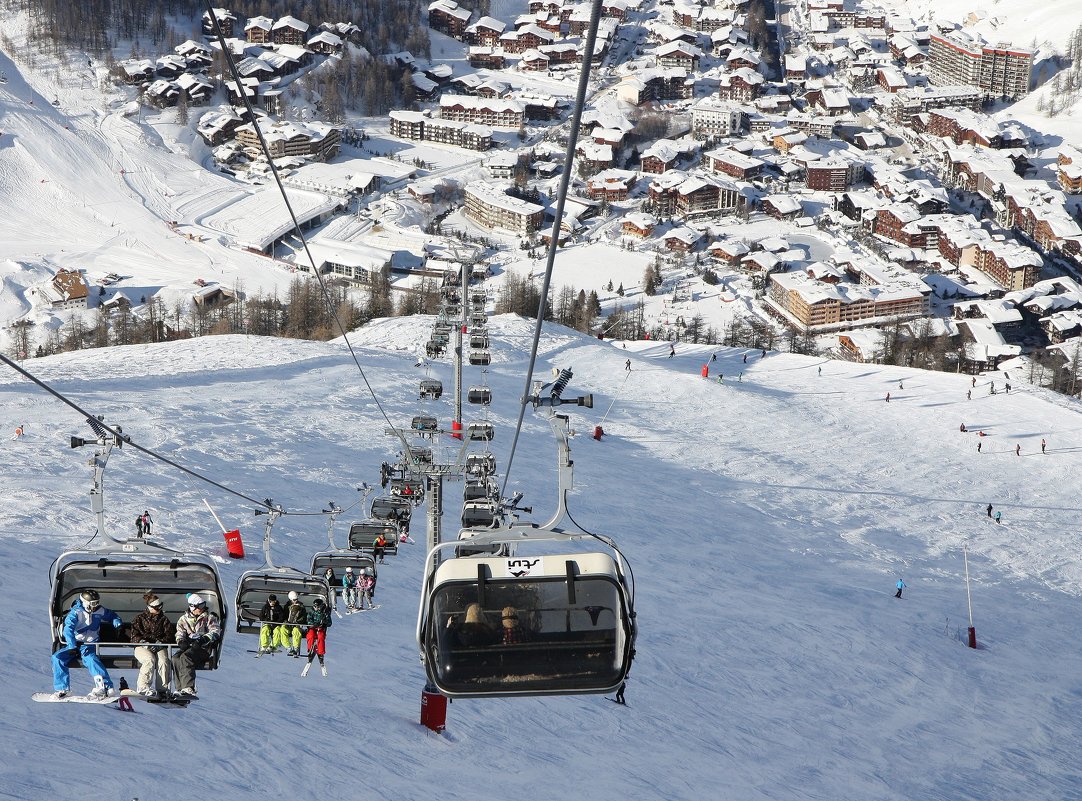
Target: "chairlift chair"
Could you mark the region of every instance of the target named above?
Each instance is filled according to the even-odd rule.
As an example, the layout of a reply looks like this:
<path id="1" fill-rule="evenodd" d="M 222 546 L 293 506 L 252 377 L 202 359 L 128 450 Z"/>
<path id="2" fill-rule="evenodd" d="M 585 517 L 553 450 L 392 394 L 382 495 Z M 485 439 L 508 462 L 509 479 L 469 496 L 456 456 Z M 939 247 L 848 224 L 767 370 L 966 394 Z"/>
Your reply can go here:
<path id="1" fill-rule="evenodd" d="M 415 431 L 426 432 L 434 432 L 438 430 L 438 422 L 435 417 L 427 415 L 419 415 L 412 418 L 411 429 Z"/>
<path id="2" fill-rule="evenodd" d="M 463 490 L 463 501 L 490 500 L 494 500 L 498 499 L 499 493 L 499 485 L 491 478 L 487 477 L 483 479 L 471 479 L 466 481 Z"/>
<path id="3" fill-rule="evenodd" d="M 491 355 L 489 350 L 470 350 L 468 358 L 469 364 L 472 366 L 488 366 L 491 362 Z"/>
<path id="4" fill-rule="evenodd" d="M 383 534 L 388 543 L 386 550 L 386 555 L 396 555 L 399 531 L 395 522 L 388 520 L 371 519 L 363 521 L 355 522 L 350 526 L 348 545 L 351 550 L 363 552 L 371 552 L 373 548 L 372 543 L 379 534 Z"/>
<path id="5" fill-rule="evenodd" d="M 286 599 L 290 591 L 296 591 L 305 606 L 309 608 L 316 598 L 322 598 L 329 606 L 334 600 L 328 582 L 320 576 L 313 576 L 295 568 L 267 566 L 263 569 L 248 571 L 240 577 L 235 603 L 237 633 L 259 633 L 261 626 L 260 613 L 270 594 L 276 594 L 284 606 L 288 603 Z"/>
<path id="6" fill-rule="evenodd" d="M 125 624 L 118 630 L 102 626 L 98 653 L 106 667 L 122 669 L 139 668 L 130 639 L 130 622 L 145 609 L 144 593 L 152 592 L 162 599 L 165 613 L 174 621 L 187 611 L 187 595 L 197 593 L 208 603 L 208 610 L 218 615 L 224 629 L 228 614 L 224 591 L 216 565 L 209 556 L 180 552 L 145 540 L 134 540 L 93 550 L 75 550 L 62 553 L 52 565 L 50 577 L 50 613 L 53 652 L 65 647 L 62 632 L 64 618 L 84 590 L 92 589 L 98 591 L 103 606 L 116 612 Z M 200 669 L 217 669 L 221 650 L 219 642 Z"/>
<path id="7" fill-rule="evenodd" d="M 418 478 L 404 478 L 392 478 L 389 483 L 389 491 L 391 495 L 404 498 L 409 501 L 414 505 L 419 505 L 424 499 L 425 495 L 424 484 L 422 480 Z"/>
<path id="8" fill-rule="evenodd" d="M 479 328 L 487 326 L 488 319 L 486 315 L 475 311 L 470 315 L 469 324 L 471 328 Z"/>
<path id="9" fill-rule="evenodd" d="M 492 393 L 490 388 L 486 386 L 472 386 L 468 388 L 467 399 L 468 403 L 477 405 L 490 406 L 492 399 Z"/>
<path id="10" fill-rule="evenodd" d="M 372 568 L 373 576 L 378 582 L 378 571 L 375 559 L 371 555 L 360 550 L 336 550 L 316 553 L 313 557 L 311 575 L 322 577 L 328 567 L 332 567 L 335 571 L 337 583 L 329 588 L 336 595 L 341 595 L 341 578 L 346 572 L 346 568 L 352 567 L 355 574 L 362 573 L 367 568 Z"/>
<path id="11" fill-rule="evenodd" d="M 493 440 L 495 430 L 493 424 L 488 422 L 472 422 L 467 425 L 466 432 L 466 438 L 470 441 L 477 441 L 488 442 Z"/>
<path id="12" fill-rule="evenodd" d="M 430 336 L 430 342 L 437 345 L 445 346 L 449 344 L 449 333 L 433 331 Z"/>
<path id="13" fill-rule="evenodd" d="M 465 470 L 468 475 L 481 476 L 486 476 L 496 474 L 496 462 L 495 455 L 490 452 L 468 454 L 465 463 Z"/>
<path id="14" fill-rule="evenodd" d="M 463 529 L 490 529 L 498 526 L 500 517 L 498 504 L 491 500 L 470 500 L 463 503 L 461 518 Z"/>
<path id="15" fill-rule="evenodd" d="M 612 693 L 620 687 L 630 671 L 636 633 L 632 587 L 620 557 L 601 552 L 575 552 L 522 556 L 518 548 L 514 554 L 465 556 L 447 559 L 430 571 L 432 554 L 426 564 L 425 595 L 418 621 L 418 639 L 428 677 L 441 693 L 451 698 Z M 545 539 L 545 531 L 522 536 L 504 533 L 463 532 L 472 549 L 513 546 Z M 519 642 L 502 642 L 501 612 L 510 606 L 523 632 Z M 466 636 L 465 617 L 468 606 L 479 603 L 485 625 Z M 463 549 L 461 542 L 440 544 L 437 549 Z M 550 532 L 553 540 L 570 540 L 574 537 Z"/>
<path id="16" fill-rule="evenodd" d="M 438 399 L 442 396 L 443 386 L 441 380 L 430 378 L 420 380 L 419 395 L 421 399 Z"/>
<path id="17" fill-rule="evenodd" d="M 445 348 L 431 341 L 426 343 L 425 350 L 426 356 L 430 358 L 439 358 L 443 353 Z"/>
<path id="18" fill-rule="evenodd" d="M 469 348 L 476 350 L 487 350 L 490 346 L 489 338 L 487 333 L 474 331 L 470 333 L 469 344 Z"/>

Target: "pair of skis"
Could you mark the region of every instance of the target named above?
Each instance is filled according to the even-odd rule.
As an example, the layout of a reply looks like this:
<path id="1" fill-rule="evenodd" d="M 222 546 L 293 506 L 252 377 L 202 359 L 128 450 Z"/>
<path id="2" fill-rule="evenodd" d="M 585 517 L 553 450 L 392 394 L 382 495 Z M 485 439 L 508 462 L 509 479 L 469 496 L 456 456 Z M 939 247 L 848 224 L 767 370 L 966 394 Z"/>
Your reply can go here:
<path id="1" fill-rule="evenodd" d="M 306 677 L 314 662 L 309 661 L 301 671 L 301 677 Z M 327 677 L 328 673 L 327 668 L 325 664 L 321 662 L 320 665 L 321 672 L 323 677 Z"/>

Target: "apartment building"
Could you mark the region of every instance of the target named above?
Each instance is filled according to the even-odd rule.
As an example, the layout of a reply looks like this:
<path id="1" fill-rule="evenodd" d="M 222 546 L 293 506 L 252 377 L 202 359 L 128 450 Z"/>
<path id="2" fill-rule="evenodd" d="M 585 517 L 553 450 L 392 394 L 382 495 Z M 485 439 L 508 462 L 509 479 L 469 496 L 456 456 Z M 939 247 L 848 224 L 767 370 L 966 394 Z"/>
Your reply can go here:
<path id="1" fill-rule="evenodd" d="M 521 236 L 527 236 L 540 228 L 544 215 L 544 207 L 507 194 L 508 185 L 497 185 L 482 181 L 474 181 L 464 187 L 466 217 L 485 228 L 497 228 L 513 232 Z"/>
<path id="2" fill-rule="evenodd" d="M 444 119 L 434 119 L 420 112 L 394 110 L 389 113 L 390 125 L 390 133 L 395 136 L 416 141 L 431 141 L 478 151 L 486 151 L 492 147 L 492 130 L 484 126 Z"/>
<path id="3" fill-rule="evenodd" d="M 769 274 L 768 306 L 789 322 L 805 331 L 839 329 L 870 325 L 886 320 L 915 318 L 927 314 L 927 286 L 923 289 L 911 282 L 901 282 L 876 285 L 872 283 L 857 285 L 820 281 L 801 272 Z"/>
<path id="4" fill-rule="evenodd" d="M 973 85 L 981 89 L 985 97 L 1019 99 L 1029 92 L 1034 53 L 1031 49 L 1012 46 L 1006 42 L 991 46 L 980 37 L 956 30 L 945 34 L 931 34 L 928 64 L 929 81 L 938 86 Z"/>
<path id="5" fill-rule="evenodd" d="M 323 123 L 304 123 L 277 121 L 267 118 L 261 118 L 257 121 L 273 159 L 288 156 L 302 156 L 321 161 L 325 161 L 337 155 L 340 147 L 341 133 L 340 129 Z M 262 152 L 257 133 L 252 122 L 237 128 L 235 134 L 237 140 L 245 150 L 261 156 Z"/>
<path id="6" fill-rule="evenodd" d="M 525 106 L 517 100 L 501 100 L 462 95 L 444 95 L 440 97 L 440 116 L 445 119 L 494 127 L 518 129 L 523 126 L 525 118 Z"/>

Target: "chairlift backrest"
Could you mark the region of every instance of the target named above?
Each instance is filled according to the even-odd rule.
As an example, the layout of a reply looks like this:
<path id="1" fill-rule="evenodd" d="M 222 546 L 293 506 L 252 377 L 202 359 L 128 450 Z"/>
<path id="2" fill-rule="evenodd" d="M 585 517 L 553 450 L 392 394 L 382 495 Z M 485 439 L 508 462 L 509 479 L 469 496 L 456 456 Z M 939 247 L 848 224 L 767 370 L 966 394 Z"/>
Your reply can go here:
<path id="1" fill-rule="evenodd" d="M 494 500 L 498 498 L 499 490 L 497 485 L 492 481 L 487 479 L 485 480 L 470 480 L 465 483 L 463 493 L 463 501 L 488 500 Z"/>
<path id="2" fill-rule="evenodd" d="M 484 386 L 472 386 L 468 389 L 467 396 L 467 401 L 472 404 L 487 406 L 491 404 L 492 396 L 491 388 Z"/>
<path id="3" fill-rule="evenodd" d="M 496 473 L 496 464 L 495 455 L 489 452 L 484 453 L 467 455 L 465 465 L 465 469 L 468 474 L 484 476 Z"/>
<path id="4" fill-rule="evenodd" d="M 435 417 L 424 415 L 419 415 L 412 418 L 411 426 L 412 430 L 429 432 L 438 430 L 438 422 Z"/>
<path id="5" fill-rule="evenodd" d="M 489 350 L 470 350 L 468 358 L 469 364 L 473 366 L 488 366 L 491 362 L 491 355 Z"/>
<path id="6" fill-rule="evenodd" d="M 352 567 L 354 574 L 361 574 L 367 568 L 372 570 L 374 577 L 378 576 L 378 570 L 375 559 L 370 554 L 359 551 L 337 551 L 316 553 L 313 558 L 311 572 L 313 576 L 322 577 L 329 566 L 335 570 L 336 582 L 330 589 L 333 593 L 340 594 L 342 589 L 342 577 L 346 572 L 346 568 Z"/>
<path id="7" fill-rule="evenodd" d="M 474 500 L 464 502 L 461 517 L 462 525 L 464 529 L 492 528 L 497 527 L 499 520 L 499 513 L 497 504 L 488 500 Z"/>
<path id="8" fill-rule="evenodd" d="M 381 534 L 390 542 L 397 539 L 398 529 L 392 522 L 372 520 L 352 524 L 350 530 L 348 538 L 348 547 L 353 550 L 370 550 L 374 539 Z"/>
<path id="9" fill-rule="evenodd" d="M 443 389 L 442 382 L 436 379 L 422 379 L 420 383 L 419 393 L 421 398 L 429 398 L 438 399 L 442 394 Z"/>
<path id="10" fill-rule="evenodd" d="M 484 350 L 489 348 L 490 344 L 487 334 L 483 334 L 471 333 L 469 341 L 469 345 L 471 349 L 477 349 Z"/>

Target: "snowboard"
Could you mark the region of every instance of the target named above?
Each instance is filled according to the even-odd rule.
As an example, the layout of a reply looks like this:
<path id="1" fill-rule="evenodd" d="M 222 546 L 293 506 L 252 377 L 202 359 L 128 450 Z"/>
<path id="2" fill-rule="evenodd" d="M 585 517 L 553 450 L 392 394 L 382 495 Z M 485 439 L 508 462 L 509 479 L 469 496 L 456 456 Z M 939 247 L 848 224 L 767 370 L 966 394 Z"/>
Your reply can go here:
<path id="1" fill-rule="evenodd" d="M 604 696 L 605 700 L 608 700 L 616 704 L 623 706 L 627 706 L 626 702 L 619 701 L 612 697 Z"/>
<path id="2" fill-rule="evenodd" d="M 145 696 L 133 690 L 121 690 L 122 697 L 138 700 L 153 704 L 165 706 L 186 707 L 192 700 L 196 700 L 196 696 L 183 696 L 177 695 L 160 697 L 154 696 Z"/>
<path id="3" fill-rule="evenodd" d="M 118 702 L 122 696 L 116 695 L 109 696 L 105 698 L 94 698 L 84 695 L 68 695 L 62 698 L 55 698 L 53 692 L 38 692 L 31 695 L 32 700 L 37 702 L 74 703 L 95 704 L 104 705 Z"/>

